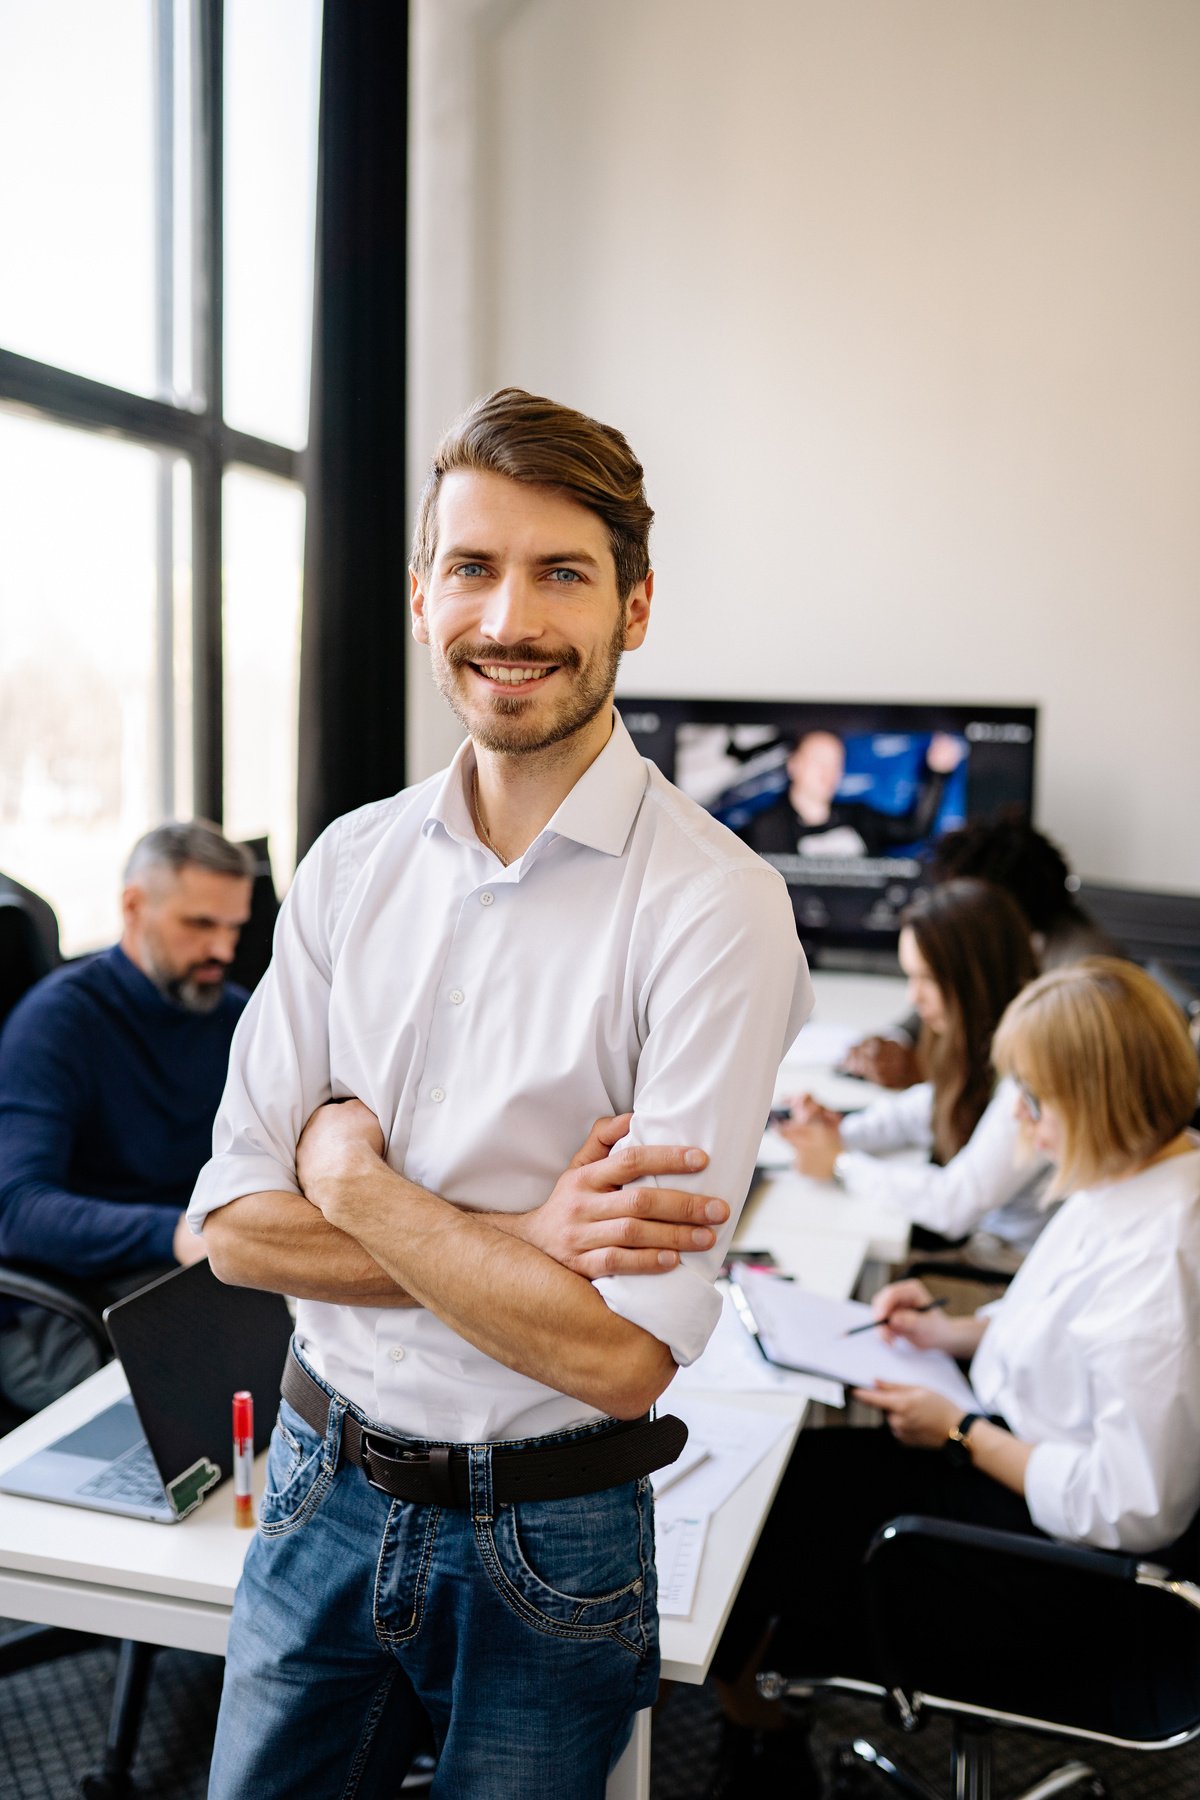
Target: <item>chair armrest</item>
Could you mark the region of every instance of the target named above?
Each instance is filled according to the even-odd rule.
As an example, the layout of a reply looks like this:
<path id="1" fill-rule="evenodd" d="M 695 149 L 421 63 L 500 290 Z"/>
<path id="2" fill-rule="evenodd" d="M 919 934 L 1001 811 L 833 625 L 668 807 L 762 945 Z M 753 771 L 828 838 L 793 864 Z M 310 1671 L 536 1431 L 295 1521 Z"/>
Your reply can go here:
<path id="1" fill-rule="evenodd" d="M 1135 1581 L 1142 1559 L 1129 1554 L 1076 1545 L 1004 1530 L 915 1515 L 900 1515 L 881 1527 L 869 1546 L 864 1560 L 868 1566 L 880 1555 L 904 1541 L 920 1540 L 1013 1557 L 1025 1563 L 1039 1563 L 1105 1580 Z"/>
<path id="2" fill-rule="evenodd" d="M 35 1272 L 17 1265 L 0 1263 L 0 1295 L 22 1303 L 34 1304 L 68 1319 L 83 1333 L 105 1362 L 111 1360 L 113 1353 L 112 1343 L 102 1318 L 93 1305 L 63 1280 L 52 1278 L 42 1271 Z"/>

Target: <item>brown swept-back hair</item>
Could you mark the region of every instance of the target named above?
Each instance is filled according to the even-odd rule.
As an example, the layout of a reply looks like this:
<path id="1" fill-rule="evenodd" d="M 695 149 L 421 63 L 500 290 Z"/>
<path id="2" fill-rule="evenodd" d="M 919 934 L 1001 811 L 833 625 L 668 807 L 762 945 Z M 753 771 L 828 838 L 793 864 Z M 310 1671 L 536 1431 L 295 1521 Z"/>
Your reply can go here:
<path id="1" fill-rule="evenodd" d="M 1140 967 L 1118 958 L 1097 956 L 1048 972 L 1024 990 L 1007 1009 L 996 1035 L 994 1052 L 997 1069 L 1023 1082 L 1040 1103 L 1052 1105 L 1062 1125 L 1062 1153 L 1052 1190 L 1057 1195 L 1132 1171 L 1177 1137 L 1189 1123 L 1196 1105 L 1200 1071 L 1182 1014 L 1166 993 Z"/>
<path id="2" fill-rule="evenodd" d="M 933 1086 L 933 1150 L 936 1161 L 947 1162 L 967 1143 L 993 1092 L 992 1038 L 1009 1001 L 1037 974 L 1028 923 L 1014 900 L 995 885 L 968 877 L 944 882 L 918 896 L 902 917 L 941 992 L 947 1027 L 940 1033 L 922 1033 L 921 1048 Z"/>
<path id="3" fill-rule="evenodd" d="M 598 516 L 608 529 L 620 597 L 624 600 L 649 571 L 649 533 L 654 514 L 646 498 L 642 469 L 624 436 L 614 428 L 550 400 L 512 387 L 502 388 L 475 402 L 452 426 L 439 445 L 419 498 L 412 548 L 412 570 L 422 581 L 428 577 L 436 550 L 438 492 L 444 475 L 459 471 L 495 473 L 517 481 L 556 490 Z"/>

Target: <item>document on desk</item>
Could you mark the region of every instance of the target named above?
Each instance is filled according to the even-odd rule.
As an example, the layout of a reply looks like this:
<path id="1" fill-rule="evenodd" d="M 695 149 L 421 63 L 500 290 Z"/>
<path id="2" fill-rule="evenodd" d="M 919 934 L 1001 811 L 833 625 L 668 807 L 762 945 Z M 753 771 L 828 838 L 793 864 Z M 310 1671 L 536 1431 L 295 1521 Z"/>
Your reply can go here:
<path id="1" fill-rule="evenodd" d="M 885 1344 L 877 1330 L 847 1337 L 847 1332 L 872 1320 L 871 1308 L 861 1302 L 828 1299 L 776 1275 L 744 1267 L 737 1271 L 736 1284 L 745 1303 L 739 1310 L 748 1331 L 753 1328 L 768 1360 L 785 1368 L 820 1375 L 850 1387 L 868 1387 L 881 1380 L 929 1388 L 970 1410 L 976 1405 L 974 1393 L 953 1359 L 941 1351 L 917 1349 L 906 1343 Z"/>
<path id="2" fill-rule="evenodd" d="M 811 1374 L 802 1374 L 776 1367 L 766 1359 L 740 1321 L 729 1295 L 727 1282 L 719 1279 L 715 1286 L 723 1297 L 723 1308 L 711 1338 L 699 1358 L 676 1374 L 667 1397 L 672 1411 L 679 1412 L 675 1399 L 691 1390 L 765 1392 L 794 1392 L 838 1407 L 844 1403 L 840 1386 Z"/>
<path id="3" fill-rule="evenodd" d="M 693 1608 L 708 1522 L 707 1518 L 678 1518 L 660 1523 L 656 1520 L 656 1565 L 658 1581 L 658 1610 L 660 1617 L 689 1617 Z"/>
<path id="4" fill-rule="evenodd" d="M 651 1478 L 655 1493 L 656 1562 L 659 1580 L 659 1611 L 663 1616 L 686 1617 L 691 1613 L 708 1519 L 729 1499 L 772 1448 L 793 1426 L 792 1419 L 772 1413 L 749 1412 L 688 1396 L 675 1397 L 673 1388 L 669 1409 L 688 1424 L 689 1438 L 684 1455 L 694 1458 L 687 1472 L 671 1481 L 674 1464 Z"/>

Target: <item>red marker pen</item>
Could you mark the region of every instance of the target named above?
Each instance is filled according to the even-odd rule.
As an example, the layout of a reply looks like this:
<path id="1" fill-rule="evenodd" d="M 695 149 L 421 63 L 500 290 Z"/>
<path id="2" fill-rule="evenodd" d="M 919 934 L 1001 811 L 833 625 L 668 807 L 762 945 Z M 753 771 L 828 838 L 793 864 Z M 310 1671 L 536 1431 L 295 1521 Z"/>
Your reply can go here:
<path id="1" fill-rule="evenodd" d="M 253 1396 L 249 1390 L 240 1390 L 233 1395 L 233 1451 L 235 1488 L 234 1511 L 235 1524 L 240 1527 L 253 1527 L 255 1523 L 252 1492 L 253 1436 Z"/>

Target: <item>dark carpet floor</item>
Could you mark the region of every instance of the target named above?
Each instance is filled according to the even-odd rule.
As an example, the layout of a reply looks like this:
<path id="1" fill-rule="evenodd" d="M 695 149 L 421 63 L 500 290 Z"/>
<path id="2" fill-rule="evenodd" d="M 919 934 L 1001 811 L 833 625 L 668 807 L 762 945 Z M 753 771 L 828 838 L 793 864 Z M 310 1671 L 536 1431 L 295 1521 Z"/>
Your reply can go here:
<path id="1" fill-rule="evenodd" d="M 4 1800 L 73 1800 L 81 1774 L 96 1764 L 102 1752 L 116 1651 L 104 1647 L 0 1679 L 0 1797 Z M 166 1650 L 156 1657 L 135 1767 L 137 1792 L 145 1800 L 203 1800 L 223 1664 L 217 1658 Z M 654 1723 L 652 1800 L 701 1800 L 710 1773 L 718 1732 L 717 1708 L 709 1690 L 678 1687 L 670 1691 Z M 948 1792 L 949 1728 L 935 1723 L 909 1739 L 882 1726 L 874 1706 L 840 1701 L 823 1704 L 813 1739 L 819 1763 L 827 1767 L 836 1742 L 861 1734 L 904 1761 L 926 1780 Z M 1081 1753 L 1100 1771 L 1117 1800 L 1191 1800 L 1200 1794 L 1200 1744 L 1167 1755 L 1147 1756 L 1103 1750 Z M 1063 1744 L 1002 1735 L 996 1783 L 999 1796 L 1012 1795 L 1073 1752 Z M 523 1794 L 512 1800 L 540 1800 Z"/>

